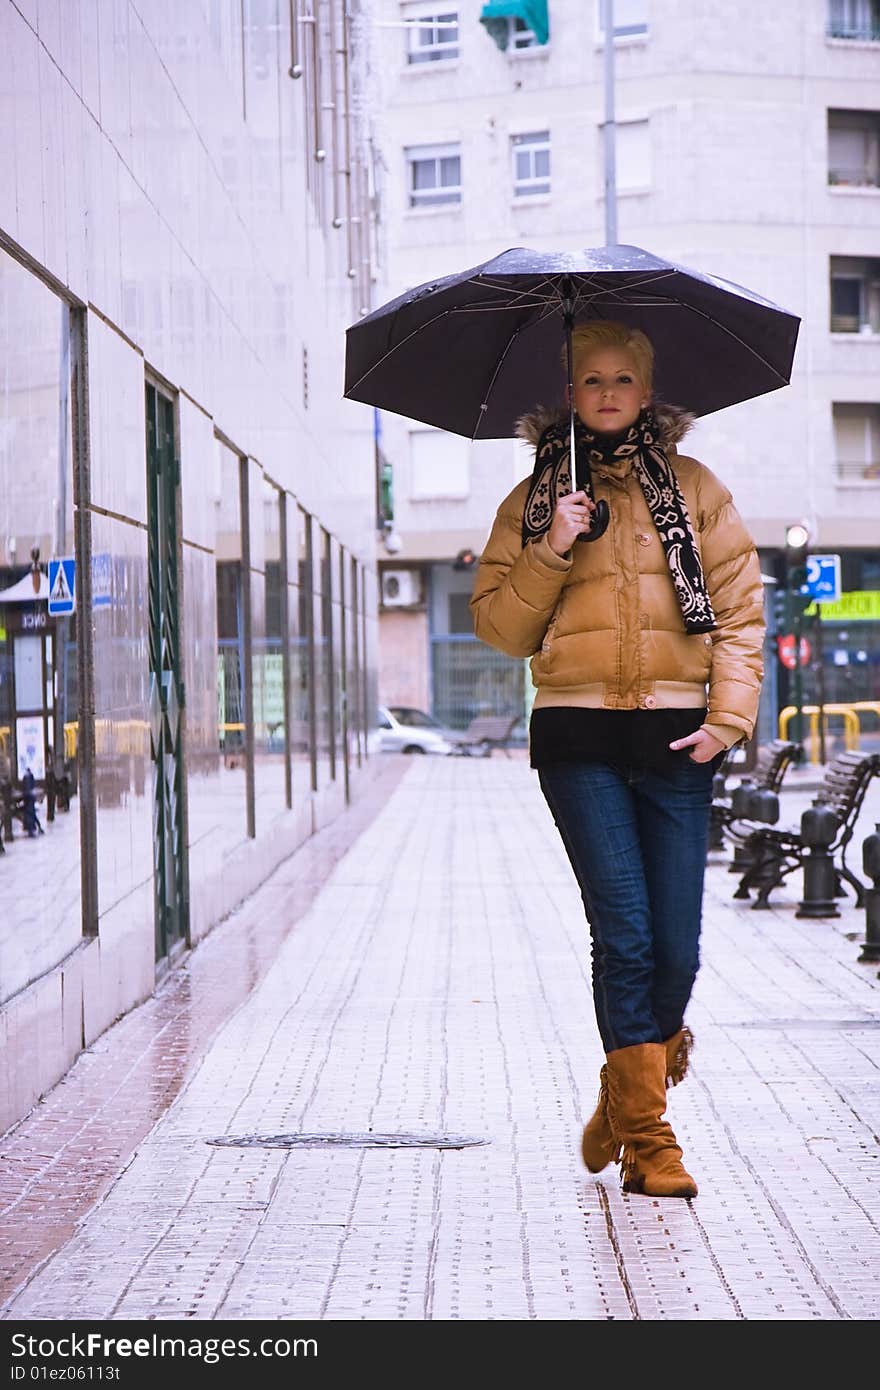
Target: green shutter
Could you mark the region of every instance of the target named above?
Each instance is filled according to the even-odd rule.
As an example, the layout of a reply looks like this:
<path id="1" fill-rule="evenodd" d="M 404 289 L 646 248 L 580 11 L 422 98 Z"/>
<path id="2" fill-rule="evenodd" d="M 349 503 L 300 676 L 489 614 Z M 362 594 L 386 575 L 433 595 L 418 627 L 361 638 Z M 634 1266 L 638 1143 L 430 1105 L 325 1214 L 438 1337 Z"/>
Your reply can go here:
<path id="1" fill-rule="evenodd" d="M 501 49 L 506 49 L 507 45 L 508 26 L 505 21 L 511 17 L 521 19 L 528 29 L 535 33 L 538 44 L 543 45 L 549 41 L 549 24 L 547 0 L 491 0 L 482 7 L 480 21 Z"/>

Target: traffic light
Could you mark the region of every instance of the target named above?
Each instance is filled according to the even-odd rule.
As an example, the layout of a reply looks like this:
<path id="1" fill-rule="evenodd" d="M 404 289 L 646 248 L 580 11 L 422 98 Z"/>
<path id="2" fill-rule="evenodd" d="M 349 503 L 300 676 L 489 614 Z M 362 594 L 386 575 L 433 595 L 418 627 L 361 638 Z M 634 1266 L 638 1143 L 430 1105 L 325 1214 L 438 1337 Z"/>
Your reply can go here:
<path id="1" fill-rule="evenodd" d="M 801 616 L 812 601 L 812 596 L 806 591 L 807 579 L 807 558 L 810 535 L 810 530 L 805 522 L 797 522 L 787 526 L 785 555 L 786 563 L 786 587 L 788 591 L 788 605 L 787 619 L 790 626 Z"/>
<path id="2" fill-rule="evenodd" d="M 782 586 L 778 586 L 773 592 L 772 606 L 774 629 L 777 634 L 783 634 L 788 631 L 789 619 L 788 591 Z"/>

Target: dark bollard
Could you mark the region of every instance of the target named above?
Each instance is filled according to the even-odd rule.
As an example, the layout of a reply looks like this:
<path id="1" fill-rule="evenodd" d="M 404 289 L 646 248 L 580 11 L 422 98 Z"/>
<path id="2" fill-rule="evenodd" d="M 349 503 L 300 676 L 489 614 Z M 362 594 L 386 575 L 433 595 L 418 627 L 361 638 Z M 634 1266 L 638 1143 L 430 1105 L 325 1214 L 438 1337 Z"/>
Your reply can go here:
<path id="1" fill-rule="evenodd" d="M 731 794 L 731 812 L 734 819 L 738 820 L 750 818 L 751 797 L 756 789 L 755 779 L 745 775 Z M 727 872 L 741 875 L 752 866 L 752 857 L 750 847 L 746 844 L 736 846 L 732 860 Z"/>
<path id="2" fill-rule="evenodd" d="M 778 822 L 780 810 L 778 794 L 766 788 L 758 788 L 753 791 L 749 800 L 749 819 L 770 825 L 774 825 Z"/>
<path id="3" fill-rule="evenodd" d="M 803 865 L 803 883 L 804 895 L 795 915 L 800 918 L 823 918 L 840 916 L 835 900 L 836 872 L 832 855 L 829 849 L 839 825 L 838 816 L 818 797 L 811 807 L 804 812 L 801 819 L 801 838 L 804 845 L 810 852 Z"/>
<path id="4" fill-rule="evenodd" d="M 723 828 L 724 822 L 723 818 L 724 808 L 721 804 L 726 798 L 726 776 L 718 771 L 713 778 L 712 791 L 713 800 L 710 810 L 709 836 L 707 846 L 708 851 L 723 850 L 724 846 Z"/>
<path id="5" fill-rule="evenodd" d="M 871 963 L 880 961 L 880 824 L 876 824 L 874 833 L 866 838 L 863 843 L 863 866 L 865 873 L 873 882 L 873 887 L 866 888 L 864 894 L 866 913 L 866 934 L 858 961 Z"/>
<path id="6" fill-rule="evenodd" d="M 10 843 L 14 837 L 12 806 L 12 787 L 9 780 L 4 779 L 0 786 L 0 820 L 2 824 L 3 838 Z"/>

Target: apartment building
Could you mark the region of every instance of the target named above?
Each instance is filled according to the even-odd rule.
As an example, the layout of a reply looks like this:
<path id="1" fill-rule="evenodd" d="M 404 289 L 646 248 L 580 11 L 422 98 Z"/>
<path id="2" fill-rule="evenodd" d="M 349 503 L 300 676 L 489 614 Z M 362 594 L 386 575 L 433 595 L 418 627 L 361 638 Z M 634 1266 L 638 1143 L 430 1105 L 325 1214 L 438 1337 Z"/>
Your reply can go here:
<path id="1" fill-rule="evenodd" d="M 779 578 L 787 524 L 807 520 L 813 552 L 841 555 L 843 598 L 824 609 L 826 695 L 829 700 L 880 699 L 880 6 L 876 0 L 820 0 L 774 5 L 752 0 L 731 7 L 703 0 L 682 7 L 653 0 L 615 0 L 617 239 L 752 288 L 803 318 L 790 387 L 698 421 L 687 446 L 729 484 L 759 546 L 766 574 Z M 374 0 L 373 19 L 381 27 L 378 106 L 380 242 L 390 293 L 483 261 L 511 246 L 572 249 L 604 242 L 603 37 L 600 0 L 445 5 L 433 0 Z M 379 687 L 386 702 L 424 704 L 455 724 L 499 706 L 528 709 L 530 682 L 522 667 L 475 644 L 467 620 L 468 551 L 479 555 L 499 500 L 532 466 L 526 450 L 512 441 L 475 444 L 384 414 L 379 424 L 394 551 L 380 560 L 382 652 Z M 771 647 L 761 733 L 772 732 L 777 705 L 788 700 L 787 678 Z M 806 672 L 808 697 L 816 685 L 813 670 Z"/>

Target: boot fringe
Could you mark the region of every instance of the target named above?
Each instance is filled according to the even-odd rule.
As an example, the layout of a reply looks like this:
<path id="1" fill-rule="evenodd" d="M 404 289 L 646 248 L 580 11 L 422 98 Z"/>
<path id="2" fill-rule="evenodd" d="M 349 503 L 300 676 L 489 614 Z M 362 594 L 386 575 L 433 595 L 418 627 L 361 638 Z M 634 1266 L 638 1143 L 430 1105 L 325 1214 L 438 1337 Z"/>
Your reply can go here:
<path id="1" fill-rule="evenodd" d="M 608 1075 L 607 1065 L 603 1064 L 600 1071 L 600 1089 L 598 1101 L 598 1106 L 604 1108 L 607 1115 L 612 1136 L 613 1144 L 609 1161 L 615 1163 L 619 1162 L 621 1147 L 616 1125 L 614 1121 L 609 1100 Z"/>
<path id="2" fill-rule="evenodd" d="M 694 1046 L 694 1039 L 691 1030 L 686 1026 L 681 1029 L 681 1037 L 674 1056 L 668 1066 L 666 1081 L 667 1086 L 676 1086 L 684 1079 L 687 1074 L 690 1056 Z"/>

